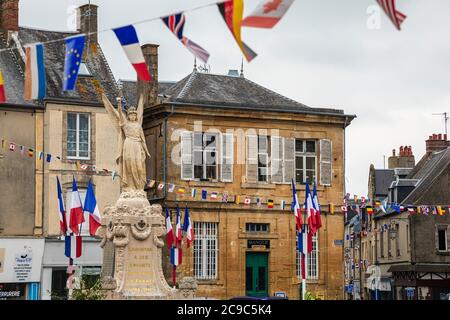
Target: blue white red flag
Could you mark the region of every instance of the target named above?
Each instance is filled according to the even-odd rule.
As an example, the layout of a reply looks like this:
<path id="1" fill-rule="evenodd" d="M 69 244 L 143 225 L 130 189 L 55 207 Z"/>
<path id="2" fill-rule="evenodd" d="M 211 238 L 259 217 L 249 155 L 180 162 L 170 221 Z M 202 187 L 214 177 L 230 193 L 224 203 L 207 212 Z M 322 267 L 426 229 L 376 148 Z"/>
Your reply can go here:
<path id="1" fill-rule="evenodd" d="M 44 98 L 46 93 L 46 81 L 44 61 L 44 52 L 43 45 L 39 43 L 39 44 L 30 45 L 25 47 L 25 76 L 24 99 L 27 100 L 36 100 Z"/>
<path id="2" fill-rule="evenodd" d="M 76 81 L 78 76 L 79 69 L 82 59 L 85 43 L 85 35 L 83 34 L 79 35 L 65 39 L 66 43 L 66 52 L 64 74 L 64 81 L 63 90 L 66 91 L 75 90 Z"/>
<path id="3" fill-rule="evenodd" d="M 314 183 L 313 194 L 313 204 L 315 211 L 316 229 L 317 229 L 321 228 L 322 224 L 321 220 L 320 205 L 318 199 L 318 197 L 316 187 L 316 183 Z"/>
<path id="4" fill-rule="evenodd" d="M 84 215 L 82 207 L 81 198 L 77 188 L 76 182 L 73 176 L 72 192 L 71 190 L 69 200 L 70 201 L 69 208 L 70 208 L 69 213 L 70 214 L 69 221 L 69 226 L 72 232 L 79 236 L 79 232 L 80 234 L 79 225 L 85 221 L 84 219 Z"/>
<path id="5" fill-rule="evenodd" d="M 139 80 L 147 82 L 151 81 L 151 77 L 141 49 L 136 31 L 133 25 L 126 26 L 114 29 L 113 30 L 122 46 L 125 53 L 130 62 L 133 66 L 137 73 Z"/>
<path id="6" fill-rule="evenodd" d="M 176 266 L 181 265 L 182 261 L 182 248 L 172 247 L 170 253 L 170 261 L 173 266 Z"/>
<path id="7" fill-rule="evenodd" d="M 72 259 L 79 258 L 82 254 L 82 237 L 77 235 L 72 235 L 68 236 L 65 236 L 65 256 Z"/>
<path id="8" fill-rule="evenodd" d="M 183 230 L 186 234 L 187 242 L 187 247 L 189 248 L 191 243 L 194 241 L 194 232 L 189 214 L 188 208 L 186 205 L 185 212 L 185 213 L 183 225 Z"/>
<path id="9" fill-rule="evenodd" d="M 295 184 L 294 179 L 292 179 L 292 185 L 293 197 L 293 201 L 291 206 L 295 216 L 296 224 L 296 230 L 300 230 L 303 223 L 302 218 L 301 210 L 297 194 Z"/>
<path id="10" fill-rule="evenodd" d="M 58 196 L 59 212 L 60 230 L 61 234 L 65 235 L 67 232 L 67 227 L 66 212 L 63 199 L 62 190 L 59 179 L 57 176 L 57 188 Z"/>
<path id="11" fill-rule="evenodd" d="M 171 216 L 167 207 L 166 208 L 166 232 L 168 248 L 171 248 L 174 242 L 174 235 L 171 220 Z"/>
<path id="12" fill-rule="evenodd" d="M 307 216 L 307 223 L 309 227 L 309 231 L 313 234 L 315 234 L 316 230 L 315 211 L 313 203 L 313 200 L 308 181 L 306 181 L 305 202 L 305 208 Z"/>
<path id="13" fill-rule="evenodd" d="M 172 15 L 161 18 L 164 23 L 169 29 L 182 43 L 192 54 L 201 60 L 205 63 L 208 61 L 210 55 L 207 51 L 200 46 L 183 35 L 183 32 L 186 19 L 185 18 L 184 13 L 180 13 Z"/>
<path id="14" fill-rule="evenodd" d="M 91 180 L 89 180 L 84 207 L 84 213 L 89 213 L 89 231 L 91 236 L 95 236 L 96 231 L 100 227 L 101 223 L 101 219 L 97 203 L 92 185 Z"/>
<path id="15" fill-rule="evenodd" d="M 182 241 L 182 230 L 180 213 L 178 205 L 177 204 L 176 211 L 176 219 L 175 238 L 175 244 L 178 248 L 179 243 L 180 245 Z"/>

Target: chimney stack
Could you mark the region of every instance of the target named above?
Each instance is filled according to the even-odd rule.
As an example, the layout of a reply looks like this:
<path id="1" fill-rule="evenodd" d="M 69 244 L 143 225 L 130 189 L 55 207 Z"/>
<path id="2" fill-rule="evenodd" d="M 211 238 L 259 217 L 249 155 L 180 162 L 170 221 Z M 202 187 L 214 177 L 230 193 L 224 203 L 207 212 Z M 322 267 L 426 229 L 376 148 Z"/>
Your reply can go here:
<path id="1" fill-rule="evenodd" d="M 86 4 L 79 7 L 77 11 L 77 31 L 81 33 L 86 33 L 86 41 L 90 38 L 90 44 L 98 44 L 98 34 L 97 36 L 98 28 L 98 21 L 97 17 L 98 7 L 97 5 L 90 4 Z M 88 35 L 88 33 L 92 33 L 93 32 L 95 33 Z"/>
<path id="2" fill-rule="evenodd" d="M 426 141 L 426 152 L 438 152 L 447 149 L 450 145 L 450 141 L 447 140 L 447 134 L 434 134 L 428 137 L 430 138 Z"/>
<path id="3" fill-rule="evenodd" d="M 19 31 L 19 0 L 1 0 L 1 15 L 0 17 L 1 21 L 0 28 L 4 31 Z"/>
<path id="4" fill-rule="evenodd" d="M 150 107 L 157 103 L 158 93 L 158 49 L 159 45 L 153 44 L 146 44 L 142 46 L 143 54 L 147 65 L 149 69 L 152 79 L 150 82 L 137 81 L 137 101 L 139 98 L 142 92 L 144 96 L 144 108 Z"/>
<path id="5" fill-rule="evenodd" d="M 400 155 L 396 156 L 395 148 L 393 151 L 393 155 L 392 156 L 388 158 L 388 168 L 390 169 L 401 168 L 413 168 L 415 165 L 415 158 L 412 151 L 412 147 L 410 146 L 400 146 L 399 150 L 399 154 Z"/>

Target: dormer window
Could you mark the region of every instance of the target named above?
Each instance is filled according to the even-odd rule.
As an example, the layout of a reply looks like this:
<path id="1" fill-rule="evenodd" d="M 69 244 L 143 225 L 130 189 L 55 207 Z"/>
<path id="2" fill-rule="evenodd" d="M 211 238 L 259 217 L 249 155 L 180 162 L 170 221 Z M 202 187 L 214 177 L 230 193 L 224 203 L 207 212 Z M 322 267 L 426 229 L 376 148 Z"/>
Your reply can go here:
<path id="1" fill-rule="evenodd" d="M 85 62 L 83 60 L 80 65 L 79 71 L 79 75 L 82 76 L 92 76 L 92 75 L 89 70 Z"/>

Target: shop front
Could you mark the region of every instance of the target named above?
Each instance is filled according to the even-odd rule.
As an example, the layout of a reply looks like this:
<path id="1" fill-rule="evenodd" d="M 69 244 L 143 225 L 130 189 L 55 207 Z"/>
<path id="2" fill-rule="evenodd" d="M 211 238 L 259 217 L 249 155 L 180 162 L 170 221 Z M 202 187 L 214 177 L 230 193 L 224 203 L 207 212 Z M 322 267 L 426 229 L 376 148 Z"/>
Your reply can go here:
<path id="1" fill-rule="evenodd" d="M 68 299 L 67 281 L 68 277 L 69 258 L 65 256 L 65 245 L 64 240 L 57 238 L 47 238 L 45 241 L 45 246 L 43 262 L 41 294 L 42 300 L 64 300 Z M 103 255 L 99 240 L 91 237 L 83 237 L 82 246 L 82 255 L 78 259 L 74 259 L 73 263 L 77 284 L 82 279 L 87 283 L 92 284 L 100 277 Z"/>
<path id="2" fill-rule="evenodd" d="M 40 281 L 45 240 L 36 238 L 27 238 L 0 238 L 0 300 L 39 300 L 39 295 Z"/>

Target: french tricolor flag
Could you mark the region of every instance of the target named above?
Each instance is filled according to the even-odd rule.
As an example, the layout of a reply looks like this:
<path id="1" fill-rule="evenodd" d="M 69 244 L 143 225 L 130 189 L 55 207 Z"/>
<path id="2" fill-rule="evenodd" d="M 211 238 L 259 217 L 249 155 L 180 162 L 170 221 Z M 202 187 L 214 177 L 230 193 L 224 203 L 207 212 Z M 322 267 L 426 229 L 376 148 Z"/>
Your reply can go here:
<path id="1" fill-rule="evenodd" d="M 91 236 L 95 236 L 95 234 L 97 230 L 100 226 L 101 224 L 101 220 L 98 207 L 95 196 L 91 181 L 92 180 L 89 180 L 84 207 L 84 213 L 89 213 L 89 231 Z"/>
<path id="2" fill-rule="evenodd" d="M 46 80 L 44 62 L 44 50 L 42 44 L 36 44 L 32 45 L 26 46 L 25 51 L 25 77 L 24 96 L 24 100 L 33 100 L 44 99 L 46 92 Z"/>
<path id="3" fill-rule="evenodd" d="M 181 218 L 179 208 L 177 204 L 176 211 L 176 218 L 175 237 L 175 242 L 177 247 L 179 243 L 180 245 L 182 241 L 182 233 Z"/>
<path id="4" fill-rule="evenodd" d="M 57 176 L 57 185 L 58 199 L 59 209 L 60 215 L 59 213 L 60 226 L 60 230 L 61 234 L 65 235 L 67 232 L 66 212 L 65 210 L 62 193 L 62 190 L 59 179 Z"/>
<path id="5" fill-rule="evenodd" d="M 313 202 L 313 198 L 310 189 L 308 181 L 306 181 L 306 192 L 305 207 L 307 214 L 307 221 L 309 228 L 309 232 L 315 235 L 316 229 L 315 210 Z"/>
<path id="6" fill-rule="evenodd" d="M 69 236 L 65 236 L 65 256 L 69 258 L 75 259 L 80 257 L 82 253 L 82 237 L 80 236 L 75 235 L 71 235 Z"/>
<path id="7" fill-rule="evenodd" d="M 79 235 L 79 225 L 83 223 L 85 221 L 84 219 L 84 215 L 81 200 L 81 198 L 77 188 L 76 182 L 74 176 L 73 178 L 73 182 L 72 189 L 70 197 L 70 211 L 69 226 L 73 233 Z"/>
<path id="8" fill-rule="evenodd" d="M 170 261 L 173 266 L 176 266 L 181 265 L 182 261 L 182 248 L 172 247 L 170 253 Z"/>
<path id="9" fill-rule="evenodd" d="M 126 26 L 114 29 L 113 30 L 122 46 L 123 49 L 130 62 L 136 70 L 139 80 L 148 82 L 151 81 L 151 76 L 147 67 L 138 38 L 136 31 L 133 25 Z"/>
<path id="10" fill-rule="evenodd" d="M 294 213 L 296 221 L 296 230 L 300 230 L 303 223 L 302 218 L 301 210 L 297 194 L 295 184 L 294 179 L 292 179 L 292 186 L 293 196 L 292 209 Z"/>
<path id="11" fill-rule="evenodd" d="M 183 226 L 183 230 L 186 234 L 187 242 L 187 248 L 189 248 L 191 243 L 194 241 L 194 230 L 193 230 L 189 214 L 188 208 L 186 205 L 184 220 Z"/>
<path id="12" fill-rule="evenodd" d="M 167 234 L 167 240 L 168 248 L 171 248 L 174 242 L 174 235 L 171 220 L 171 216 L 170 216 L 168 208 L 166 208 L 166 227 L 167 231 L 166 236 Z"/>

